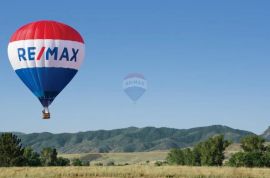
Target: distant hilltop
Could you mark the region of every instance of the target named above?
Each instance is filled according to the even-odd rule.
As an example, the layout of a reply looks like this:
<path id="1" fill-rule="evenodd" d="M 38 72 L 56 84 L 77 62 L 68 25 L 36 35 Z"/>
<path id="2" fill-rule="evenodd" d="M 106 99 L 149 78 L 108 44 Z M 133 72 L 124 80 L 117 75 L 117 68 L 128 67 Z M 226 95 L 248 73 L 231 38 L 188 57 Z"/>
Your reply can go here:
<path id="1" fill-rule="evenodd" d="M 263 133 L 264 134 L 260 135 L 268 141 L 270 141 L 270 125 Z"/>
<path id="2" fill-rule="evenodd" d="M 39 151 L 45 147 L 53 147 L 62 153 L 82 153 L 97 152 L 101 153 L 110 152 L 139 152 L 146 151 L 167 150 L 173 148 L 180 148 L 189 147 L 214 135 L 223 134 L 225 138 L 234 142 L 239 142 L 241 138 L 254 133 L 247 131 L 232 128 L 220 125 L 211 125 L 213 126 L 199 127 L 188 129 L 178 129 L 162 127 L 161 128 L 149 127 L 140 128 L 134 127 L 130 127 L 121 129 L 107 130 L 90 131 L 74 133 L 65 133 L 55 134 L 46 132 L 42 133 L 34 133 L 28 134 L 13 132 L 22 139 L 23 146 L 31 146 L 35 151 Z M 269 140 L 270 138 L 270 130 L 269 128 L 261 135 Z"/>

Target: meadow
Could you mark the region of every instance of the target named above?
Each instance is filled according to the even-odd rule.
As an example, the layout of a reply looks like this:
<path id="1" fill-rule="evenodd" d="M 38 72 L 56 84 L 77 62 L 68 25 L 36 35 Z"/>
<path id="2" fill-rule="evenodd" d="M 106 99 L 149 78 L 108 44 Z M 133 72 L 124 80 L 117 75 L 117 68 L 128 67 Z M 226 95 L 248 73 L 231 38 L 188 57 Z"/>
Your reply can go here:
<path id="1" fill-rule="evenodd" d="M 143 165 L 128 165 L 126 166 L 100 166 L 78 167 L 46 167 L 30 168 L 26 167 L 18 168 L 20 167 L 10 168 L 0 168 L 0 178 L 79 178 L 102 177 L 125 177 L 123 178 L 136 177 L 159 178 L 163 177 L 172 178 L 270 178 L 270 169 L 262 168 L 241 168 L 219 167 L 197 167 L 175 166 L 165 166 Z"/>
<path id="2" fill-rule="evenodd" d="M 161 161 L 165 160 L 168 153 L 168 151 L 154 151 L 152 152 L 142 152 L 122 153 L 93 153 L 73 154 L 60 154 L 59 156 L 67 158 L 71 160 L 77 158 L 78 158 L 84 161 L 90 161 L 92 166 L 93 165 L 97 163 L 101 163 L 105 165 L 109 162 L 113 161 L 116 165 L 131 164 L 143 164 L 147 162 L 151 162 L 153 163 L 157 161 Z"/>
<path id="3" fill-rule="evenodd" d="M 24 167 L 0 168 L 0 178 L 79 178 L 102 177 L 122 177 L 126 178 L 133 177 L 139 177 L 156 178 L 160 177 L 173 178 L 270 178 L 270 169 L 266 168 L 243 168 L 221 167 L 200 167 L 178 166 L 171 166 L 165 165 L 156 167 L 155 162 L 165 160 L 168 151 L 155 151 L 153 152 L 145 152 L 123 153 L 95 153 L 73 154 L 60 154 L 59 156 L 71 159 L 79 158 L 85 161 L 90 161 L 90 166 L 74 167 L 75 166 L 63 167 Z M 227 158 L 232 154 L 240 150 L 240 144 L 232 144 L 226 149 L 225 154 Z M 106 166 L 107 163 L 113 161 L 115 165 L 113 166 Z M 105 166 L 95 166 L 100 162 Z"/>
<path id="4" fill-rule="evenodd" d="M 92 166 L 93 165 L 97 163 L 101 163 L 105 165 L 110 162 L 114 162 L 115 165 L 122 165 L 127 164 L 131 165 L 136 164 L 146 164 L 146 162 L 153 163 L 157 161 L 164 161 L 169 151 L 169 150 L 165 151 L 160 151 L 142 152 L 122 153 L 92 153 L 72 154 L 60 154 L 59 156 L 70 159 L 71 160 L 77 158 L 78 158 L 84 161 L 90 161 Z M 225 157 L 226 157 L 225 161 L 234 153 L 235 153 L 241 150 L 240 145 L 240 144 L 235 143 L 231 145 L 225 150 Z"/>

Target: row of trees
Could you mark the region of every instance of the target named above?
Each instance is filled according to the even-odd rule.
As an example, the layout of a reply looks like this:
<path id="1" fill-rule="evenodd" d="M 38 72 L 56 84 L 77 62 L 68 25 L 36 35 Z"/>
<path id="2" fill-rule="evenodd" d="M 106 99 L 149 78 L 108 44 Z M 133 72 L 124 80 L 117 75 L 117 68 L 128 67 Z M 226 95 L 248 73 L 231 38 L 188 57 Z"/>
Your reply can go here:
<path id="1" fill-rule="evenodd" d="M 184 149 L 172 149 L 169 153 L 166 160 L 170 164 L 182 165 L 203 166 L 221 166 L 225 157 L 224 154 L 225 149 L 230 145 L 229 141 L 225 140 L 223 135 L 218 135 L 196 145 L 195 145 L 193 149 L 188 148 Z"/>
<path id="2" fill-rule="evenodd" d="M 39 154 L 29 147 L 23 148 L 21 144 L 21 141 L 17 136 L 10 133 L 5 133 L 0 135 L 0 167 L 23 166 L 67 166 L 71 164 L 74 166 L 89 166 L 89 162 L 84 162 L 78 159 L 73 160 L 70 164 L 70 160 L 62 157 L 58 157 L 57 149 L 49 148 L 44 148 Z M 197 166 L 222 166 L 225 158 L 224 152 L 227 147 L 232 143 L 226 140 L 225 140 L 223 135 L 218 135 L 196 145 L 192 148 L 180 149 L 172 149 L 168 154 L 166 161 L 170 164 Z M 242 151 L 233 154 L 225 164 L 229 166 L 240 167 L 270 167 L 270 145 L 266 145 L 265 140 L 257 135 L 251 135 L 241 139 L 241 145 Z"/>
<path id="3" fill-rule="evenodd" d="M 226 148 L 230 145 L 230 142 L 224 139 L 223 135 L 219 135 L 211 138 L 194 146 L 193 149 L 188 148 L 182 149 L 172 149 L 169 153 L 166 160 L 170 164 L 182 165 L 203 166 L 222 166 L 225 158 L 224 152 Z M 270 167 L 270 145 L 266 145 L 265 139 L 255 135 L 250 135 L 241 139 L 241 151 L 233 154 L 225 164 L 225 165 L 229 166 L 238 167 Z"/>
<path id="4" fill-rule="evenodd" d="M 44 148 L 40 153 L 40 154 L 34 151 L 33 150 L 33 149 L 29 147 L 23 148 L 21 144 L 21 141 L 17 136 L 10 133 L 5 133 L 0 135 L 0 167 L 22 166 L 66 166 L 70 164 L 70 160 L 65 158 L 59 157 L 58 158 L 56 149 L 49 148 Z"/>
<path id="5" fill-rule="evenodd" d="M 242 151 L 241 151 L 237 153 L 233 154 L 227 163 L 227 165 L 237 167 L 270 167 L 270 145 L 266 145 L 265 141 L 266 140 L 256 135 L 252 135 L 246 137 L 241 140 L 241 145 Z"/>

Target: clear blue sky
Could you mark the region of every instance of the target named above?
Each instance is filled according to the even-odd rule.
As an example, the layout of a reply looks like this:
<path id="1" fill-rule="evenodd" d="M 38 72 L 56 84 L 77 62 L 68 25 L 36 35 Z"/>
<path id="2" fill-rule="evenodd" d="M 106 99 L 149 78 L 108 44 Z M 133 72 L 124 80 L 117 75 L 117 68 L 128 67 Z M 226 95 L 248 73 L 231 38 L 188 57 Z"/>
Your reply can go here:
<path id="1" fill-rule="evenodd" d="M 183 128 L 220 124 L 260 133 L 270 125 L 270 22 L 270 1 L 232 0 L 221 1 L 211 0 L 174 1 L 142 0 L 132 1 L 106 0 L 86 1 L 82 0 L 70 1 L 58 1 L 54 0 L 38 1 L 29 1 L 11 0 L 1 2 L 0 11 L 0 81 L 1 85 L 0 100 L 1 121 L 0 126 L 0 131 L 40 132 L 44 131 L 55 132 L 73 132 L 91 130 L 121 128 L 131 126 L 143 127 L 147 126 Z M 72 81 L 56 99 L 50 108 L 52 116 L 51 120 L 41 120 L 41 113 L 42 108 L 39 102 L 18 78 L 9 63 L 7 56 L 7 46 L 10 37 L 15 30 L 26 23 L 43 19 L 56 20 L 70 25 L 78 30 L 85 39 L 86 47 L 86 58 L 79 72 Z M 144 74 L 148 81 L 148 89 L 144 96 L 134 105 L 122 90 L 122 81 L 124 76 L 131 72 L 139 72 Z"/>

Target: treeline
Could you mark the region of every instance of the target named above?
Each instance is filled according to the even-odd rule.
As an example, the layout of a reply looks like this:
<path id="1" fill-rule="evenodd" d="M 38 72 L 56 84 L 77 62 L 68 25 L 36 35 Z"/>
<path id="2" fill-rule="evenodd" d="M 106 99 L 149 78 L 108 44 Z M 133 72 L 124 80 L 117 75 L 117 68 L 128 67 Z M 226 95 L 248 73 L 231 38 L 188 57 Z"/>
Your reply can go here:
<path id="1" fill-rule="evenodd" d="M 208 140 L 199 143 L 192 148 L 178 149 L 172 149 L 168 154 L 165 162 L 156 162 L 156 166 L 160 166 L 164 163 L 178 165 L 201 166 L 221 166 L 223 165 L 237 167 L 270 167 L 270 145 L 267 145 L 264 139 L 258 136 L 254 135 L 247 136 L 240 140 L 242 151 L 233 154 L 226 162 L 224 162 L 225 156 L 224 154 L 225 150 L 231 143 L 230 141 L 224 139 L 224 135 L 220 135 L 209 138 Z M 11 133 L 4 133 L 0 135 L 0 167 L 25 166 L 67 166 L 71 165 L 76 166 L 89 166 L 90 162 L 77 159 L 71 161 L 67 158 L 59 157 L 56 149 L 48 147 L 43 149 L 40 153 L 35 152 L 31 147 L 22 147 L 20 139 Z M 107 164 L 111 166 L 115 164 L 113 162 Z M 96 165 L 100 166 L 101 162 Z"/>
<path id="2" fill-rule="evenodd" d="M 15 135 L 11 133 L 3 133 L 0 137 L 0 167 L 24 166 L 29 166 L 33 167 L 38 166 L 67 166 L 71 165 L 76 166 L 85 166 L 89 165 L 89 162 L 84 162 L 79 159 L 75 159 L 71 162 L 68 158 L 58 157 L 58 154 L 56 149 L 48 147 L 43 149 L 40 153 L 35 152 L 32 148 L 28 147 L 24 148 L 21 144 L 21 140 Z"/>
<path id="3" fill-rule="evenodd" d="M 225 160 L 224 152 L 226 148 L 230 145 L 229 141 L 225 140 L 223 135 L 219 135 L 211 138 L 194 146 L 194 148 L 193 149 L 189 148 L 183 149 L 173 149 L 169 152 L 167 157 L 166 159 L 169 164 L 183 165 L 196 166 L 221 166 L 223 163 L 224 158 Z"/>
<path id="4" fill-rule="evenodd" d="M 224 139 L 224 135 L 218 135 L 198 144 L 193 147 L 193 149 L 189 148 L 183 149 L 172 149 L 168 154 L 166 161 L 170 164 L 180 165 L 201 166 L 221 166 L 223 165 L 235 167 L 270 167 L 270 145 L 266 145 L 265 139 L 255 135 L 250 135 L 245 137 L 241 139 L 241 151 L 233 154 L 225 163 L 224 161 L 225 157 L 224 152 L 227 147 L 232 143 Z"/>
<path id="5" fill-rule="evenodd" d="M 232 155 L 228 162 L 227 161 L 226 165 L 236 167 L 270 167 L 270 145 L 266 145 L 265 139 L 261 138 L 262 137 L 251 135 L 253 136 L 248 136 L 242 139 L 241 141 L 241 145 L 242 151 L 239 152 Z"/>

